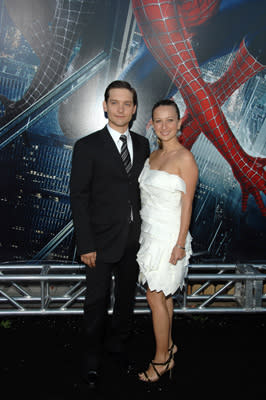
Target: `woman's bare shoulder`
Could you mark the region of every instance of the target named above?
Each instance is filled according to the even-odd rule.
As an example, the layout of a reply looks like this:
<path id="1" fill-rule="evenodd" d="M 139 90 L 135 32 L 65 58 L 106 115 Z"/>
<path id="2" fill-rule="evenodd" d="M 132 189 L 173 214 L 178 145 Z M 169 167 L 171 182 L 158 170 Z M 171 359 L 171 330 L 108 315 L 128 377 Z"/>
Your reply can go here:
<path id="1" fill-rule="evenodd" d="M 184 147 L 182 147 L 179 152 L 177 158 L 176 156 L 176 161 L 178 164 L 179 168 L 183 170 L 187 168 L 192 168 L 196 170 L 197 170 L 197 166 L 193 153 L 189 150 Z"/>
<path id="2" fill-rule="evenodd" d="M 191 162 L 195 161 L 194 156 L 191 151 L 187 149 L 183 146 L 179 149 L 179 150 L 176 156 L 176 157 L 177 160 L 181 160 L 182 162 L 187 161 L 187 162 Z"/>
<path id="3" fill-rule="evenodd" d="M 153 151 L 150 155 L 149 159 L 152 160 L 158 156 L 158 148 L 157 150 Z"/>

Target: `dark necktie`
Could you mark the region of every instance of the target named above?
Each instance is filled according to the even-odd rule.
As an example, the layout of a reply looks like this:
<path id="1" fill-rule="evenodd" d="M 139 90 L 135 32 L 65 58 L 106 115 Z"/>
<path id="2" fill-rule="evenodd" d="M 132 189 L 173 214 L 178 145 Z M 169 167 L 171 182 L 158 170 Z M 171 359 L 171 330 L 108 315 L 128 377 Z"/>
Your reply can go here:
<path id="1" fill-rule="evenodd" d="M 127 145 L 127 138 L 125 135 L 121 135 L 120 138 L 120 139 L 122 142 L 121 153 L 121 157 L 125 167 L 126 171 L 129 176 L 130 172 L 132 166 L 130 156 Z"/>

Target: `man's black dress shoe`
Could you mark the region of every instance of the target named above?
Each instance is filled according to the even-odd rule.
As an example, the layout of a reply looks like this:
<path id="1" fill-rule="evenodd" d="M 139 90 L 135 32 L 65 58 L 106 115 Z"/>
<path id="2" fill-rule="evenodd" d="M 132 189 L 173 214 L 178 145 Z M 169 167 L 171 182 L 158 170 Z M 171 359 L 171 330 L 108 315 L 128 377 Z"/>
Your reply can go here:
<path id="1" fill-rule="evenodd" d="M 95 370 L 90 370 L 85 377 L 85 381 L 88 385 L 90 390 L 91 389 L 93 390 L 97 389 L 98 384 L 99 380 L 99 375 L 97 371 Z"/>

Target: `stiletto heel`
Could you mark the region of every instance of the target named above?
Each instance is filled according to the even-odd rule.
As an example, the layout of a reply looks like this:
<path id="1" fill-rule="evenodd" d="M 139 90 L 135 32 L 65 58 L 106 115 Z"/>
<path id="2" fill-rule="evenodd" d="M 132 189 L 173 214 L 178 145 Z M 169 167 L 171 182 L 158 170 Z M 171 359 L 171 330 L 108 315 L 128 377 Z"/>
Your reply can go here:
<path id="1" fill-rule="evenodd" d="M 169 371 L 169 378 L 171 381 L 172 377 L 172 374 L 173 366 Z"/>
<path id="2" fill-rule="evenodd" d="M 169 354 L 172 358 L 174 358 L 178 350 L 178 347 L 173 343 L 172 344 L 168 350 Z M 176 350 L 174 353 L 174 347 L 176 346 Z"/>

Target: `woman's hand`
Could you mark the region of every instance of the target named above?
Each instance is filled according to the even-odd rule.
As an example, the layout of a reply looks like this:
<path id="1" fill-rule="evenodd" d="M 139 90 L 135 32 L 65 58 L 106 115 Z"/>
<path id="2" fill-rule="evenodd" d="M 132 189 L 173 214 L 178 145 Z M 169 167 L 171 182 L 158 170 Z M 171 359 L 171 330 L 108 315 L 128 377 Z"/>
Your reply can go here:
<path id="1" fill-rule="evenodd" d="M 175 245 L 172 251 L 171 256 L 169 261 L 171 264 L 176 265 L 178 261 L 184 258 L 186 253 L 185 249 L 184 249 L 177 245 Z"/>

